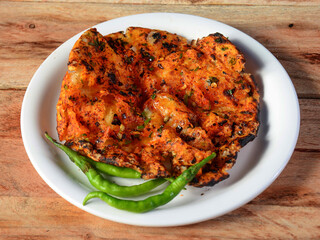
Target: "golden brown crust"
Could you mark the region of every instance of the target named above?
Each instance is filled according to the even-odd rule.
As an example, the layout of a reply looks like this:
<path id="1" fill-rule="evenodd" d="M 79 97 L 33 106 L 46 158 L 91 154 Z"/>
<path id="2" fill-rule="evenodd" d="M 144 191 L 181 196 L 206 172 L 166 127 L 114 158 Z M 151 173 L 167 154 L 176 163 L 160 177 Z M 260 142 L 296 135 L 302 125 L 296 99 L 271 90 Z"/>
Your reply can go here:
<path id="1" fill-rule="evenodd" d="M 125 33 L 121 32 L 103 36 L 94 29 L 86 31 L 75 44 L 70 54 L 68 69 L 62 84 L 60 96 L 57 106 L 57 128 L 60 140 L 66 140 L 68 145 L 95 160 L 119 166 L 132 168 L 140 172 L 145 179 L 162 177 L 177 176 L 190 166 L 200 161 L 214 151 L 217 152 L 217 157 L 200 171 L 191 184 L 198 187 L 214 184 L 228 177 L 227 170 L 233 166 L 239 149 L 257 135 L 258 126 L 259 96 L 257 88 L 250 75 L 244 72 L 244 56 L 229 40 L 219 33 L 213 34 L 188 44 L 187 40 L 181 36 L 163 31 L 134 27 L 129 27 Z"/>

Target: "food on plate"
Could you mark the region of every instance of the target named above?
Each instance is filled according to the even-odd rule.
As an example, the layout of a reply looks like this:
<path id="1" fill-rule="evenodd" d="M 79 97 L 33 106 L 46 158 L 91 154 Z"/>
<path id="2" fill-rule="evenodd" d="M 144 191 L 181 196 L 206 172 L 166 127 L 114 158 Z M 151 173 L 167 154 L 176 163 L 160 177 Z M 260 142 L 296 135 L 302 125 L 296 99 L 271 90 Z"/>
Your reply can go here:
<path id="1" fill-rule="evenodd" d="M 129 197 L 142 195 L 149 192 L 153 189 L 167 181 L 161 178 L 151 180 L 138 185 L 128 186 L 121 186 L 114 183 L 103 177 L 95 168 L 91 166 L 90 159 L 86 157 L 81 155 L 64 145 L 59 143 L 52 138 L 46 133 L 45 135 L 49 141 L 50 141 L 56 146 L 66 153 L 72 162 L 74 162 L 87 177 L 92 186 L 101 191 L 115 196 L 122 197 Z M 121 173 L 117 173 L 117 176 L 124 177 Z M 117 169 L 117 171 L 127 170 L 125 169 Z"/>
<path id="2" fill-rule="evenodd" d="M 200 169 L 217 155 L 213 153 L 198 163 L 190 167 L 175 179 L 165 179 L 159 178 L 148 181 L 138 185 L 126 186 L 121 186 L 106 179 L 101 173 L 105 173 L 120 177 L 128 177 L 132 176 L 136 178 L 136 174 L 132 174 L 133 169 L 117 167 L 103 163 L 95 164 L 93 160 L 74 151 L 68 147 L 58 142 L 46 133 L 45 134 L 46 138 L 57 147 L 67 154 L 69 158 L 87 177 L 92 186 L 99 190 L 91 192 L 87 195 L 83 201 L 84 206 L 87 202 L 87 201 L 93 198 L 100 198 L 111 206 L 123 210 L 139 213 L 150 211 L 169 202 L 177 196 L 181 191 L 196 175 Z M 155 195 L 139 201 L 120 199 L 113 196 L 125 198 L 135 196 L 139 196 L 148 193 L 152 190 L 167 181 L 171 182 L 164 190 L 161 194 Z"/>
<path id="3" fill-rule="evenodd" d="M 139 213 L 150 211 L 158 207 L 166 204 L 176 197 L 181 191 L 195 176 L 201 168 L 213 158 L 215 157 L 215 152 L 198 163 L 190 167 L 186 170 L 171 183 L 162 193 L 157 195 L 151 196 L 143 200 L 137 200 L 139 201 L 131 200 L 125 200 L 116 198 L 109 195 L 104 192 L 97 192 L 99 191 L 90 192 L 85 198 L 82 205 L 86 205 L 87 201 L 93 198 L 99 198 L 101 199 L 111 206 L 123 210 Z"/>
<path id="4" fill-rule="evenodd" d="M 140 173 L 142 178 L 147 179 L 177 177 L 213 153 L 217 153 L 216 158 L 201 168 L 189 183 L 195 187 L 211 186 L 229 177 L 228 171 L 234 164 L 239 150 L 256 137 L 259 126 L 259 95 L 257 87 L 250 74 L 244 72 L 245 56 L 225 37 L 219 33 L 211 34 L 199 40 L 189 42 L 184 37 L 164 31 L 135 27 L 131 27 L 124 31 L 103 36 L 95 29 L 90 29 L 83 33 L 74 46 L 69 57 L 68 70 L 63 80 L 57 107 L 57 129 L 60 141 L 65 141 L 65 145 L 95 161 L 132 169 Z"/>

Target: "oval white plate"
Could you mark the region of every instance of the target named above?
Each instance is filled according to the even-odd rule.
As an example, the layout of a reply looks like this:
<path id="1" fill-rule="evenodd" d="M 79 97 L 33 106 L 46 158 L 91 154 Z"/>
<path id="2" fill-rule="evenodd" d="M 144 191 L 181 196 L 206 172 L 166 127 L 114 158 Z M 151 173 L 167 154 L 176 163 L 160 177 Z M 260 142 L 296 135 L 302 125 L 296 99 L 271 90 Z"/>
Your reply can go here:
<path id="1" fill-rule="evenodd" d="M 59 97 L 61 81 L 67 69 L 68 56 L 76 40 L 80 37 L 81 33 L 68 40 L 52 53 L 39 68 L 33 77 L 28 87 L 22 104 L 21 121 L 21 128 L 23 140 L 27 153 L 34 167 L 47 184 L 55 191 L 69 202 L 86 211 L 103 218 L 122 223 L 144 226 L 174 226 L 194 223 L 210 219 L 227 213 L 245 204 L 254 198 L 269 186 L 285 167 L 291 156 L 298 137 L 300 121 L 299 106 L 295 90 L 291 81 L 285 70 L 273 55 L 259 43 L 244 33 L 223 23 L 195 16 L 170 13 L 154 13 L 130 16 L 111 20 L 95 26 L 103 35 L 119 31 L 123 31 L 130 26 L 138 26 L 163 30 L 181 35 L 191 40 L 203 37 L 211 33 L 220 32 L 226 36 L 244 53 L 247 60 L 246 70 L 254 75 L 261 92 L 261 126 L 257 138 L 240 151 L 236 165 L 230 172 L 230 178 L 211 188 L 198 189 L 189 187 L 168 204 L 146 214 L 136 214 L 115 209 L 98 199 L 91 200 L 86 206 L 82 206 L 82 201 L 88 192 L 93 189 L 88 182 L 86 178 L 68 159 L 64 154 L 46 141 L 43 134 L 47 130 L 53 137 L 57 138 L 55 117 L 56 113 L 55 106 Z M 127 184 L 129 180 L 117 180 Z"/>

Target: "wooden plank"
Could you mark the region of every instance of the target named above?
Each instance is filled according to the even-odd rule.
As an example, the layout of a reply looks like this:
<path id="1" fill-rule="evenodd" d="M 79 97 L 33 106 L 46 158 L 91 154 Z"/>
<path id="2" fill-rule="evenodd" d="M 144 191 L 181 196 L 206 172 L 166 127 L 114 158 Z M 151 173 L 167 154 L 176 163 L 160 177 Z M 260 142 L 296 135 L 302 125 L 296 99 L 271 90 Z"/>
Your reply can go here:
<path id="1" fill-rule="evenodd" d="M 310 5 L 319 6 L 320 2 L 319 0 L 278 0 L 280 1 L 274 0 L 244 0 L 240 1 L 234 0 L 160 0 L 156 1 L 152 0 L 66 0 L 63 2 L 82 2 L 99 3 L 122 4 L 173 4 L 180 5 L 184 4 L 195 5 L 269 5 L 304 6 L 312 6 Z M 11 0 L 14 1 L 24 1 L 37 2 L 41 2 L 41 0 Z M 59 0 L 46 0 L 52 2 L 59 2 Z"/>
<path id="2" fill-rule="evenodd" d="M 0 233 L 2 237 L 12 239 L 55 239 L 60 236 L 68 239 L 91 238 L 126 239 L 178 239 L 182 238 L 195 239 L 280 239 L 315 239 L 319 238 L 318 224 L 320 220 L 320 214 L 319 209 L 320 205 L 319 196 L 320 153 L 312 152 L 296 152 L 279 178 L 262 194 L 246 205 L 219 218 L 188 226 L 167 228 L 147 228 L 124 225 L 99 218 L 80 210 L 60 197 L 43 182 L 31 165 L 22 149 L 22 144 L 20 140 L 14 147 L 16 152 L 21 152 L 12 164 L 3 161 L 4 157 L 0 159 L 1 166 L 5 166 L 4 172 L 8 174 L 0 178 Z M 4 142 L 6 149 L 10 142 Z"/>
<path id="3" fill-rule="evenodd" d="M 279 59 L 290 75 L 300 97 L 310 98 L 320 98 L 320 80 L 319 63 L 320 41 L 320 24 L 318 20 L 319 6 L 303 7 L 288 6 L 284 8 L 280 6 L 241 6 L 231 5 L 227 6 L 211 5 L 194 6 L 181 4 L 177 5 L 166 5 L 150 4 L 146 5 L 134 4 L 116 4 L 44 2 L 40 4 L 36 2 L 0 2 L 0 15 L 3 20 L 0 24 L 0 32 L 1 36 L 0 43 L 0 89 L 25 89 L 36 69 L 53 50 L 72 36 L 81 31 L 100 22 L 123 16 L 148 12 L 174 12 L 191 14 L 218 20 L 224 22 L 245 32 L 263 44 Z"/>
<path id="4" fill-rule="evenodd" d="M 168 228 L 147 228 L 130 226 L 101 219 L 85 212 L 75 207 L 56 194 L 40 177 L 31 164 L 24 149 L 20 132 L 20 108 L 25 91 L 9 90 L 0 90 L 0 131 L 2 142 L 0 150 L 0 162 L 2 173 L 0 180 L 0 236 L 6 239 L 55 239 L 60 236 L 66 239 L 92 238 L 125 239 L 141 239 L 146 238 L 157 239 L 175 239 L 179 238 L 198 239 L 269 239 L 273 238 L 284 239 L 319 239 L 320 205 L 319 179 L 320 169 L 320 123 L 320 99 L 300 99 L 301 115 L 302 122 L 300 135 L 296 150 L 287 166 L 277 180 L 264 192 L 248 204 L 224 216 L 201 223 L 188 226 Z"/>

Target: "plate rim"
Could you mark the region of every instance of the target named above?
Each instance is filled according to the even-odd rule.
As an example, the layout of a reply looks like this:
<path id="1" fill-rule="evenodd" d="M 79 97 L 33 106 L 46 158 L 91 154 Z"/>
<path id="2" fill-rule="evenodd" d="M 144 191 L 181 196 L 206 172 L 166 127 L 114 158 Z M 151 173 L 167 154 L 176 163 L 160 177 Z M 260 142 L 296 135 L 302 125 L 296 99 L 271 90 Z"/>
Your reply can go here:
<path id="1" fill-rule="evenodd" d="M 37 162 L 34 158 L 32 151 L 31 153 L 29 142 L 27 142 L 27 138 L 25 130 L 26 126 L 25 118 L 27 114 L 26 111 L 27 98 L 30 97 L 30 93 L 36 78 L 42 67 L 64 44 L 72 42 L 74 38 L 81 35 L 85 30 L 77 34 L 66 41 L 51 53 L 41 64 L 33 76 L 28 86 L 22 102 L 20 122 L 22 139 L 28 156 L 33 166 L 41 177 L 55 192 L 72 204 L 83 210 L 100 217 L 113 221 L 131 225 L 142 226 L 159 227 L 178 226 L 196 223 L 218 217 L 234 210 L 244 205 L 257 196 L 273 183 L 273 182 L 281 173 L 289 161 L 296 145 L 300 129 L 300 111 L 298 98 L 292 82 L 287 72 L 275 56 L 260 43 L 245 33 L 233 27 L 218 21 L 189 14 L 175 13 L 148 13 L 131 15 L 113 19 L 93 26 L 99 29 L 103 24 L 126 19 L 130 19 L 138 16 L 143 17 L 152 17 L 156 15 L 161 16 L 166 15 L 175 18 L 185 17 L 201 19 L 201 21 L 209 21 L 224 25 L 234 31 L 240 32 L 253 40 L 260 45 L 261 48 L 270 53 L 274 60 L 279 66 L 289 81 L 290 87 L 295 95 L 295 105 L 297 112 L 297 126 L 295 136 L 292 140 L 293 144 L 292 144 L 287 158 L 271 179 L 267 182 L 266 182 L 264 187 L 260 188 L 260 191 L 256 191 L 256 194 L 248 196 L 245 200 L 238 203 L 213 216 L 207 216 L 202 218 L 192 219 L 187 219 L 183 222 L 179 222 L 166 224 L 148 223 L 135 223 L 111 217 L 107 218 L 102 214 L 98 214 L 88 207 L 84 207 L 62 192 L 54 185 L 51 182 L 43 173 L 37 164 Z"/>

